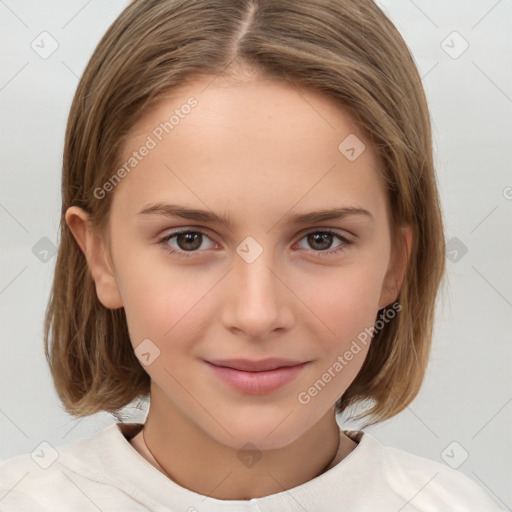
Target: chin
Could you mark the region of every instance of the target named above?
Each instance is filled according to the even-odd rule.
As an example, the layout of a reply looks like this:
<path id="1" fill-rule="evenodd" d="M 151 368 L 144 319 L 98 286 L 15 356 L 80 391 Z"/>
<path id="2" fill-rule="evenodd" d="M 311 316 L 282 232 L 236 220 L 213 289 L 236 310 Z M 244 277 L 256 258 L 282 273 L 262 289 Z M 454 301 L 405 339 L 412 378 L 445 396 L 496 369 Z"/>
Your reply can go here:
<path id="1" fill-rule="evenodd" d="M 298 418 L 293 414 L 283 413 L 284 409 L 280 408 L 275 414 L 260 414 L 256 412 L 249 417 L 242 414 L 223 419 L 216 417 L 220 424 L 226 426 L 225 430 L 216 423 L 212 430 L 208 434 L 218 442 L 235 449 L 241 449 L 247 442 L 262 450 L 278 449 L 287 446 L 303 434 L 305 430 L 305 421 Z M 294 410 L 290 407 L 289 411 Z"/>

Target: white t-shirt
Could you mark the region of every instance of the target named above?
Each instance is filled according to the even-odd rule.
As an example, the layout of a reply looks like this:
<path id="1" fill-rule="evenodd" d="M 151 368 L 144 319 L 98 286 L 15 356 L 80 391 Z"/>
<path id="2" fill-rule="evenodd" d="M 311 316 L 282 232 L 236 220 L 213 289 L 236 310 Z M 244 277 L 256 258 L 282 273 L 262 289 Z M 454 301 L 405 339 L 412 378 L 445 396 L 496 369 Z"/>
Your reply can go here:
<path id="1" fill-rule="evenodd" d="M 196 493 L 177 484 L 152 465 L 128 442 L 142 427 L 142 423 L 114 423 L 94 436 L 59 447 L 55 450 L 50 445 L 42 446 L 39 452 L 13 457 L 0 464 L 0 512 L 138 512 L 142 511 L 163 512 L 334 512 L 496 512 L 501 510 L 474 481 L 460 472 L 440 463 L 383 445 L 367 433 L 360 431 L 343 431 L 359 445 L 336 465 L 324 473 L 307 482 L 288 490 L 267 496 L 248 500 L 219 500 Z"/>

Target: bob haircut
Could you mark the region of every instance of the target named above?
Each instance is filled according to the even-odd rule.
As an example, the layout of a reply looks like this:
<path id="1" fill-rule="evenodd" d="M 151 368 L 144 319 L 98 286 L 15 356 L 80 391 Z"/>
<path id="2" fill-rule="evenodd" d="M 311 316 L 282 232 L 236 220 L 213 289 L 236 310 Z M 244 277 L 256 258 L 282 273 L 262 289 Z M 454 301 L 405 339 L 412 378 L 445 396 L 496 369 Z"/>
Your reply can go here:
<path id="1" fill-rule="evenodd" d="M 405 250 L 399 227 L 408 223 L 413 229 L 413 241 L 407 269 L 397 299 L 401 309 L 395 320 L 374 331 L 367 357 L 355 379 L 336 403 L 336 414 L 362 404 L 365 410 L 355 419 L 370 418 L 366 426 L 389 418 L 403 410 L 418 394 L 429 359 L 437 292 L 445 270 L 445 236 L 434 167 L 430 118 L 424 91 L 413 57 L 397 29 L 373 0 L 133 0 L 106 31 L 86 67 L 73 99 L 66 129 L 63 162 L 60 238 L 53 282 L 45 317 L 44 347 L 56 390 L 67 413 L 81 418 L 105 410 L 120 419 L 119 410 L 134 400 L 149 397 L 150 379 L 134 353 L 130 340 L 124 308 L 108 309 L 99 301 L 86 259 L 65 221 L 65 212 L 71 206 L 79 206 L 88 213 L 91 226 L 108 241 L 109 214 L 113 191 L 100 199 L 94 193 L 121 164 L 121 154 L 133 126 L 149 108 L 186 81 L 206 75 L 227 73 L 228 66 L 247 65 L 259 75 L 321 92 L 348 111 L 371 142 L 379 158 L 390 207 L 393 250 Z"/>

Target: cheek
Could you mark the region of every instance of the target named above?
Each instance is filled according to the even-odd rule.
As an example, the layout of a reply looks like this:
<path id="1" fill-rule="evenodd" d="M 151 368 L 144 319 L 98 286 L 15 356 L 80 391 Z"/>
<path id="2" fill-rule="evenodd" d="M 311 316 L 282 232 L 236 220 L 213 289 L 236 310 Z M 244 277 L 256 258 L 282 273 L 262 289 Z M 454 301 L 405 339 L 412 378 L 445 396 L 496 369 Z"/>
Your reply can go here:
<path id="1" fill-rule="evenodd" d="M 382 273 L 380 268 L 364 265 L 359 262 L 342 267 L 330 268 L 321 275 L 310 276 L 306 281 L 302 277 L 299 296 L 307 307 L 306 314 L 316 322 L 315 332 L 323 339 L 331 339 L 333 344 L 338 345 L 355 337 L 366 328 L 373 326 L 376 315 L 382 282 Z"/>
<path id="2" fill-rule="evenodd" d="M 218 280 L 218 276 L 205 274 L 199 277 L 192 268 L 173 266 L 165 262 L 165 255 L 159 255 L 150 262 L 144 262 L 143 257 L 139 258 L 134 254 L 125 258 L 119 268 L 119 286 L 123 300 L 132 345 L 136 347 L 146 338 L 152 339 L 162 351 L 178 353 L 181 348 L 191 345 L 199 332 L 203 329 L 208 317 L 205 309 L 209 303 L 209 295 Z"/>
<path id="3" fill-rule="evenodd" d="M 314 341 L 314 354 L 319 358 L 308 377 L 296 396 L 300 404 L 314 406 L 310 414 L 316 408 L 324 408 L 327 404 L 331 405 L 341 396 L 356 377 L 364 362 L 371 343 L 372 328 L 375 321 L 379 295 L 375 283 L 376 276 L 369 273 L 367 268 L 361 269 L 354 265 L 331 273 L 336 279 L 317 279 L 305 284 L 308 289 L 306 302 L 314 313 L 305 310 L 303 321 L 309 332 L 309 338 Z"/>

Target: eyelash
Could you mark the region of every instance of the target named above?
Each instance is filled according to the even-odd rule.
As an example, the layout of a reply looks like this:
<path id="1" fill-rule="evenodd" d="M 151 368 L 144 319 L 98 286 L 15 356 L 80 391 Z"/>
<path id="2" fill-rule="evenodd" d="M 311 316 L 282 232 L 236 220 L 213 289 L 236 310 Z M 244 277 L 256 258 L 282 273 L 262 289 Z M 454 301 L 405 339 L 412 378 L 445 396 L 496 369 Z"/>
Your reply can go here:
<path id="1" fill-rule="evenodd" d="M 171 249 L 168 243 L 171 239 L 181 234 L 192 233 L 199 233 L 209 238 L 208 234 L 199 229 L 185 229 L 187 230 L 175 231 L 167 235 L 158 241 L 158 244 L 162 246 L 165 251 L 176 256 L 185 258 L 194 257 L 194 254 L 202 251 L 190 251 L 188 252 Z M 312 251 L 317 254 L 317 257 L 324 257 L 344 251 L 346 247 L 354 243 L 331 229 L 321 229 L 323 230 L 316 229 L 308 232 L 304 234 L 301 240 L 311 234 L 319 233 L 324 234 L 332 234 L 343 243 L 333 250 L 325 251 Z"/>

